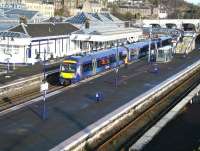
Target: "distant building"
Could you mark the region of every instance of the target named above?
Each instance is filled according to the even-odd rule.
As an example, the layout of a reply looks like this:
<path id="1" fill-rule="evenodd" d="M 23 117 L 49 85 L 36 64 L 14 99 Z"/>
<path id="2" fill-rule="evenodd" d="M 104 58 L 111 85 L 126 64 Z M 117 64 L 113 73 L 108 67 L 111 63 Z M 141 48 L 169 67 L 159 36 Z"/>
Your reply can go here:
<path id="1" fill-rule="evenodd" d="M 63 8 L 62 1 L 63 0 L 54 0 L 54 7 L 55 11 L 59 10 Z"/>
<path id="2" fill-rule="evenodd" d="M 34 2 L 27 2 L 22 4 L 27 8 L 25 9 L 31 10 L 38 11 L 45 16 L 50 17 L 54 16 L 54 5 L 52 4 L 36 3 Z"/>
<path id="3" fill-rule="evenodd" d="M 21 8 L 34 11 L 38 11 L 43 15 L 49 17 L 55 16 L 54 15 L 54 6 L 53 4 L 45 3 L 43 2 L 45 1 L 37 0 L 10 0 L 8 1 L 4 0 L 0 0 L 0 7 L 3 8 L 1 7 L 8 8 L 19 8 L 17 9 Z"/>
<path id="4" fill-rule="evenodd" d="M 33 64 L 41 60 L 43 60 L 45 54 L 46 58 L 47 59 L 61 57 L 75 53 L 74 51 L 70 49 L 70 44 L 69 35 L 73 32 L 78 30 L 78 28 L 68 23 L 58 23 L 54 24 L 50 23 L 42 23 L 40 24 L 26 24 L 28 25 L 22 24 L 17 26 L 11 29 L 7 32 L 0 32 L 0 39 L 1 37 L 0 46 L 0 63 L 5 63 L 9 60 L 10 63 L 25 64 Z"/>
<path id="5" fill-rule="evenodd" d="M 81 11 L 91 13 L 100 13 L 101 12 L 103 8 L 101 4 L 102 3 L 97 2 L 93 2 L 85 1 L 83 4 L 83 6 L 81 10 Z"/>
<path id="6" fill-rule="evenodd" d="M 127 6 L 123 5 L 125 6 L 119 6 L 119 12 L 123 14 L 129 13 L 127 12 L 134 14 L 132 15 L 136 14 L 140 14 L 141 17 L 144 17 L 153 15 L 154 11 L 153 13 L 153 8 L 149 6 Z"/>
<path id="7" fill-rule="evenodd" d="M 107 4 L 107 2 L 103 0 L 64 0 L 64 9 L 66 14 L 65 15 L 69 16 L 73 16 L 77 14 L 79 12 L 89 12 L 87 13 L 101 12 L 102 10 L 106 10 Z"/>
<path id="8" fill-rule="evenodd" d="M 86 0 L 64 0 L 64 11 L 66 16 L 72 16 L 76 14 L 77 12 L 77 10 L 82 8 L 83 4 L 85 1 Z"/>
<path id="9" fill-rule="evenodd" d="M 162 6 L 159 5 L 158 10 L 158 18 L 163 19 L 168 17 L 168 9 L 166 7 Z"/>

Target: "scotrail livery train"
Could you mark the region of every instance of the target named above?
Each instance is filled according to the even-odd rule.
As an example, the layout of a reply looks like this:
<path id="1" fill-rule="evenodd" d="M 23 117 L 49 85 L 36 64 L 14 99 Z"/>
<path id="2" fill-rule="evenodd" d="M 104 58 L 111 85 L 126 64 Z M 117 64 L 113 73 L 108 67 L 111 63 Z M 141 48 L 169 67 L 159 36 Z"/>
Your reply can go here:
<path id="1" fill-rule="evenodd" d="M 88 77 L 95 75 L 106 70 L 114 68 L 122 64 L 123 64 L 125 59 L 128 59 L 128 61 L 132 61 L 138 59 L 147 55 L 149 48 L 149 43 L 151 43 L 151 49 L 153 49 L 157 46 L 158 48 L 163 46 L 170 45 L 171 43 L 171 39 L 173 39 L 169 36 L 164 36 L 166 37 L 160 37 L 159 39 L 155 39 L 150 41 L 148 40 L 140 42 L 129 44 L 115 48 L 110 48 L 105 50 L 89 53 L 91 54 L 82 55 L 70 56 L 66 57 L 60 66 L 60 81 L 61 85 L 66 85 L 77 82 Z"/>

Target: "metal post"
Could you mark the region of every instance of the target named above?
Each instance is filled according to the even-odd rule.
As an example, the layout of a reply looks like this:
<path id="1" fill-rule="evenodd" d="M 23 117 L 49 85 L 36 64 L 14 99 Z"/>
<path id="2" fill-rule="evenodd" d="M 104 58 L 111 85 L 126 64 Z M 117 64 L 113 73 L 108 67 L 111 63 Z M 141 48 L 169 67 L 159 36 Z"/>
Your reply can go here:
<path id="1" fill-rule="evenodd" d="M 149 38 L 149 48 L 148 52 L 149 51 L 148 57 L 148 61 L 150 64 L 151 51 L 151 40 Z"/>
<path id="2" fill-rule="evenodd" d="M 44 54 L 43 58 L 44 56 L 43 65 L 43 77 L 45 83 L 46 81 L 46 71 L 45 67 L 46 63 L 45 65 L 46 59 L 46 49 L 44 49 Z"/>
<path id="3" fill-rule="evenodd" d="M 118 84 L 118 68 L 116 68 L 115 71 L 115 88 L 117 88 Z"/>
<path id="4" fill-rule="evenodd" d="M 117 50 L 116 48 L 117 52 L 116 57 L 116 61 L 117 65 L 116 63 L 115 74 L 115 88 L 117 88 L 118 84 L 118 77 L 119 63 L 119 57 L 118 44 L 118 39 L 117 42 Z"/>
<path id="5" fill-rule="evenodd" d="M 7 58 L 7 74 L 9 74 L 10 67 L 9 66 L 9 58 Z"/>
<path id="6" fill-rule="evenodd" d="M 7 58 L 7 74 L 9 73 L 10 67 L 9 67 L 9 58 Z M 8 42 L 7 42 L 7 53 L 9 52 L 9 37 L 7 37 Z M 7 55 L 8 55 L 8 54 Z"/>
<path id="7" fill-rule="evenodd" d="M 43 93 L 43 112 L 42 116 L 43 120 L 46 120 L 47 116 L 46 109 L 46 90 L 44 90 Z M 44 49 L 44 54 L 43 67 L 44 75 L 43 79 L 44 85 L 46 82 L 46 72 L 45 67 L 46 63 L 45 65 L 46 59 L 46 49 Z"/>
<path id="8" fill-rule="evenodd" d="M 152 35 L 151 31 L 152 33 L 152 28 L 150 28 L 149 35 L 149 39 L 150 37 L 149 42 L 149 51 L 148 60 L 149 64 L 151 61 L 150 57 L 151 59 L 151 33 Z"/>
<path id="9" fill-rule="evenodd" d="M 42 116 L 43 120 L 46 120 L 47 118 L 46 105 L 46 90 L 44 90 L 43 93 L 43 112 Z"/>

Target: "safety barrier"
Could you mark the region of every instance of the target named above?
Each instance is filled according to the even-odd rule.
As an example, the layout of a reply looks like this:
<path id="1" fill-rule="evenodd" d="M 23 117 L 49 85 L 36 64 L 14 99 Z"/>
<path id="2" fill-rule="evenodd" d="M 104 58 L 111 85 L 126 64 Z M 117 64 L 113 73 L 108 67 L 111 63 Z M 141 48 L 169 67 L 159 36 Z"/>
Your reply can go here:
<path id="1" fill-rule="evenodd" d="M 85 146 L 89 141 L 89 143 L 97 141 L 98 139 L 102 139 L 102 135 L 108 133 L 114 129 L 118 125 L 128 116 L 130 116 L 130 114 L 128 114 L 134 110 L 138 110 L 150 103 L 153 99 L 159 96 L 164 92 L 168 90 L 171 87 L 177 84 L 195 71 L 200 68 L 200 60 L 195 63 L 169 78 L 155 87 L 132 100 L 128 103 L 119 108 L 91 125 L 90 125 L 78 133 L 74 135 L 68 139 L 51 149 L 51 151 L 55 151 L 59 150 L 61 151 L 84 150 Z"/>

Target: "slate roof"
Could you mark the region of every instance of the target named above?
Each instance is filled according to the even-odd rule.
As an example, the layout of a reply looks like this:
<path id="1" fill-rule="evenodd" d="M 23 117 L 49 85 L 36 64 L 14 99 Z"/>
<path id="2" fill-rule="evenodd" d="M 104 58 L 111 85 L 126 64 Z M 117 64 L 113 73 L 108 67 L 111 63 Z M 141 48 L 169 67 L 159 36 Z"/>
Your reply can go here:
<path id="1" fill-rule="evenodd" d="M 41 23 L 39 24 L 30 24 L 24 25 L 24 27 L 23 29 L 23 25 L 19 25 L 9 30 L 10 31 L 18 32 L 26 34 L 26 32 L 29 36 L 34 37 L 40 37 L 53 36 L 64 35 L 69 34 L 75 31 L 80 30 L 78 28 L 68 23 L 54 23 L 56 24 L 50 23 Z"/>
<path id="2" fill-rule="evenodd" d="M 91 23 L 100 24 L 110 23 L 112 24 L 116 22 L 123 22 L 109 13 L 106 12 L 102 13 L 88 13 L 82 12 L 80 13 L 79 13 L 76 15 L 65 20 L 65 22 L 68 22 L 72 24 L 84 24 L 87 19 L 89 19 Z"/>
<path id="3" fill-rule="evenodd" d="M 17 25 L 19 23 L 12 23 L 8 22 L 10 23 L 1 23 L 0 26 L 0 31 L 5 31 Z M 0 19 L 1 21 L 1 16 Z"/>
<path id="4" fill-rule="evenodd" d="M 66 22 L 73 24 L 84 24 L 86 21 L 88 19 L 93 22 L 97 22 L 101 21 L 99 20 L 95 17 L 94 18 L 91 14 L 83 12 L 82 12 L 80 13 L 79 13 L 76 15 L 66 20 Z"/>
<path id="5" fill-rule="evenodd" d="M 15 32 L 7 31 L 4 31 L 0 32 L 0 37 L 13 37 L 13 38 L 15 37 L 20 38 L 18 37 L 24 38 L 28 37 L 28 36 L 22 33 Z"/>

